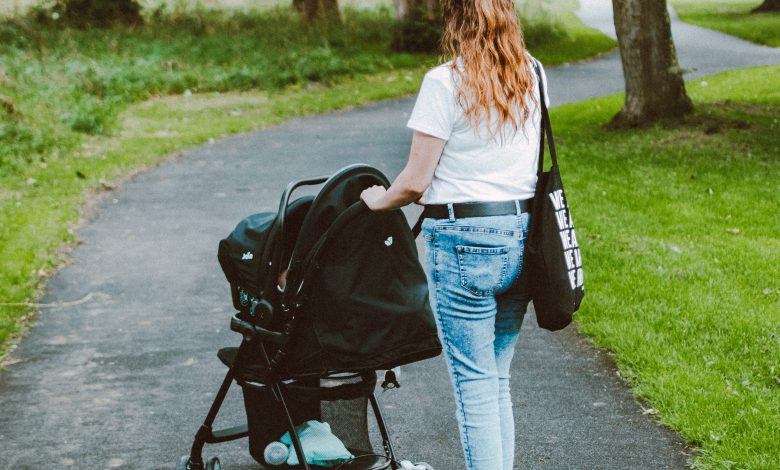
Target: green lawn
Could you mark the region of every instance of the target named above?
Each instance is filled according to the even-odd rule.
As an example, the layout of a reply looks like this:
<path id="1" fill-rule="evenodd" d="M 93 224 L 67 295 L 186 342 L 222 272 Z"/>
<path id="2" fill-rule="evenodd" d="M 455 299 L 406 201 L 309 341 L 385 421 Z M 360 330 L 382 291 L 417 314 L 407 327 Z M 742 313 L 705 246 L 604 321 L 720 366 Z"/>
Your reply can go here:
<path id="1" fill-rule="evenodd" d="M 780 65 L 730 72 L 687 83 L 697 112 L 682 122 L 669 122 L 643 130 L 607 131 L 603 126 L 622 106 L 622 95 L 553 109 L 552 118 L 560 144 L 562 170 L 581 242 L 585 268 L 587 293 L 582 309 L 575 317 L 582 331 L 598 345 L 613 350 L 622 375 L 633 385 L 635 392 L 659 412 L 659 418 L 702 449 L 694 463 L 697 468 L 775 469 L 780 461 L 780 255 L 780 146 L 778 117 L 780 113 Z"/>
<path id="2" fill-rule="evenodd" d="M 780 12 L 753 14 L 749 11 L 761 4 L 761 0 L 671 0 L 671 4 L 676 10 L 683 21 L 704 27 L 717 30 L 754 42 L 774 47 L 780 47 Z"/>
<path id="3" fill-rule="evenodd" d="M 621 108 L 621 95 L 553 109 L 563 171 L 585 259 L 588 295 L 576 319 L 582 331 L 597 344 L 614 351 L 621 373 L 658 413 L 659 418 L 702 449 L 693 464 L 701 468 L 770 469 L 780 461 L 780 281 L 778 277 L 780 182 L 778 124 L 780 66 L 731 72 L 688 83 L 698 111 L 692 117 L 642 130 L 608 131 L 602 126 Z M 76 239 L 72 228 L 90 194 L 135 171 L 158 164 L 177 151 L 223 135 L 278 123 L 293 115 L 312 113 L 415 92 L 424 71 L 436 58 L 385 53 L 389 12 L 348 12 L 348 27 L 333 31 L 288 30 L 296 24 L 267 22 L 272 13 L 178 18 L 178 23 L 153 23 L 141 29 L 104 31 L 40 30 L 20 21 L 0 22 L 0 95 L 8 97 L 14 109 L 0 100 L 0 304 L 0 343 L 17 333 L 48 272 L 63 262 L 61 246 Z M 591 56 L 614 46 L 590 30 L 578 27 L 569 19 L 525 23 L 531 51 L 548 64 Z M 284 28 L 286 33 L 268 36 L 268 28 Z M 235 30 L 247 31 L 239 42 L 232 40 Z"/>
<path id="4" fill-rule="evenodd" d="M 49 20 L 43 25 L 25 17 L 0 20 L 0 260 L 0 359 L 9 337 L 19 336 L 48 274 L 64 261 L 62 246 L 77 241 L 72 229 L 90 195 L 111 187 L 116 179 L 162 162 L 170 153 L 228 134 L 278 123 L 290 116 L 330 110 L 377 99 L 415 93 L 425 69 L 437 63 L 435 56 L 387 53 L 394 21 L 390 9 L 344 10 L 345 26 L 306 28 L 287 8 L 258 11 L 197 9 L 164 13 L 140 28 L 78 31 Z M 589 58 L 614 47 L 613 41 L 579 23 L 570 12 L 574 5 L 571 1 L 549 13 L 524 16 L 523 22 L 530 50 L 547 65 Z"/>

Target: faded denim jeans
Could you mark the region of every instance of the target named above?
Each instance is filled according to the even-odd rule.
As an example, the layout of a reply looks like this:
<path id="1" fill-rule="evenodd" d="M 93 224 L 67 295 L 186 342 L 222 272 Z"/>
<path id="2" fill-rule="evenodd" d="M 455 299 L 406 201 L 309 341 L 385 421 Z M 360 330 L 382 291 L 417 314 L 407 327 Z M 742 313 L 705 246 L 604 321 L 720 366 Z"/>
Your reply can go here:
<path id="1" fill-rule="evenodd" d="M 514 458 L 514 420 L 510 395 L 510 364 L 528 302 L 518 278 L 521 267 L 530 218 L 529 212 L 513 215 L 449 219 L 426 219 L 421 227 L 426 245 L 426 269 L 435 317 L 454 389 L 461 440 L 468 470 L 512 470 Z"/>

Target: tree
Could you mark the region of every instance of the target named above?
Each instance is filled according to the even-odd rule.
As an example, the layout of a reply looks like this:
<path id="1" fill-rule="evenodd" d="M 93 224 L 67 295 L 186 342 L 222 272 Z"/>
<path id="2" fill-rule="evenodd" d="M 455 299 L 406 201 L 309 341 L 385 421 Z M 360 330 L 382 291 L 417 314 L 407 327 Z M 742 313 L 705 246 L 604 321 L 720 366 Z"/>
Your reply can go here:
<path id="1" fill-rule="evenodd" d="M 398 52 L 429 53 L 439 52 L 439 44 L 441 36 L 441 29 L 442 21 L 440 0 L 395 0 L 397 22 L 394 29 L 391 45 L 391 49 Z"/>
<path id="2" fill-rule="evenodd" d="M 421 15 L 431 21 L 438 19 L 437 11 L 439 6 L 439 0 L 394 0 L 394 4 L 396 11 L 396 18 L 400 20 L 407 18 L 415 12 L 421 13 Z"/>
<path id="3" fill-rule="evenodd" d="M 753 13 L 771 12 L 775 12 L 780 11 L 780 0 L 764 0 L 762 4 L 750 11 Z"/>
<path id="4" fill-rule="evenodd" d="M 626 93 L 624 107 L 613 119 L 612 124 L 618 127 L 633 127 L 643 125 L 663 117 L 677 117 L 690 113 L 693 107 L 690 99 L 687 95 L 671 34 L 671 28 L 665 0 L 613 0 L 614 18 L 625 79 Z"/>
<path id="5" fill-rule="evenodd" d="M 341 23 L 341 18 L 338 0 L 293 0 L 293 7 L 303 14 L 305 21 L 310 23 L 321 19 L 330 22 Z"/>
<path id="6" fill-rule="evenodd" d="M 141 13 L 142 8 L 138 0 L 55 0 L 54 10 L 61 14 L 64 20 L 70 24 L 80 27 L 87 27 L 91 26 L 106 27 L 117 24 L 128 25 L 142 24 L 143 20 Z"/>

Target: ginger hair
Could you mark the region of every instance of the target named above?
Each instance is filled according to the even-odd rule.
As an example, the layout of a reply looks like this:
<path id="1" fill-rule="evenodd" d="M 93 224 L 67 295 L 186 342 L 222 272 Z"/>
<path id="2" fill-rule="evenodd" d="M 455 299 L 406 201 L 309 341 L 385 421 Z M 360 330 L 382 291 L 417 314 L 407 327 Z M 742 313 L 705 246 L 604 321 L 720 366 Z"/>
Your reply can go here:
<path id="1" fill-rule="evenodd" d="M 512 0 L 442 0 L 444 25 L 441 43 L 445 58 L 453 58 L 452 69 L 460 78 L 457 90 L 457 98 L 469 122 L 475 126 L 484 118 L 493 139 L 507 122 L 511 122 L 515 131 L 524 125 L 529 111 L 527 95 L 536 105 L 537 99 L 531 91 L 533 87 L 532 67 L 528 58 L 519 20 Z M 492 122 L 491 109 L 497 112 L 497 123 Z M 456 58 L 462 59 L 464 70 L 459 69 Z"/>

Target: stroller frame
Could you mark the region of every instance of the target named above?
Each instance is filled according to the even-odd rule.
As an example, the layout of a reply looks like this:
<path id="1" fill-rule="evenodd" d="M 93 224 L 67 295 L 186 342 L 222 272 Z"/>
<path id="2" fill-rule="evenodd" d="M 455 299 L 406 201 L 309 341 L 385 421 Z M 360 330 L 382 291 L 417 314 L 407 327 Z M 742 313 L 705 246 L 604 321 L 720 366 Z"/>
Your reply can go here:
<path id="1" fill-rule="evenodd" d="M 272 331 L 240 318 L 238 313 L 231 318 L 230 329 L 243 335 L 243 339 L 232 363 L 201 426 L 196 433 L 189 456 L 182 456 L 177 470 L 210 470 L 219 465 L 216 458 L 209 459 L 205 464 L 202 455 L 204 445 L 226 442 L 249 437 L 249 423 L 214 431 L 213 425 L 230 387 L 234 381 L 243 387 L 256 387 L 253 383 L 270 388 L 286 419 L 294 449 L 300 463 L 295 467 L 308 470 L 312 468 L 308 463 L 289 408 L 285 396 L 287 385 L 284 381 L 291 378 L 277 375 L 285 355 L 285 346 L 290 340 L 296 320 L 295 312 L 303 305 L 293 299 L 302 291 L 302 285 L 312 266 L 316 264 L 329 233 L 324 233 L 322 242 L 304 262 L 291 267 L 287 286 L 298 285 L 297 290 L 286 289 L 282 296 L 281 309 L 286 318 L 283 331 Z M 317 392 L 327 388 L 336 389 L 341 395 L 320 399 L 320 401 L 365 397 L 369 400 L 382 441 L 384 456 L 393 470 L 399 469 L 379 402 L 373 389 L 368 393 L 358 387 L 361 383 L 340 385 L 336 387 L 302 387 L 296 384 L 296 388 L 308 388 L 310 392 Z M 319 185 L 328 181 L 329 176 L 293 181 L 284 190 L 280 203 L 276 227 L 279 239 L 283 239 L 285 217 L 292 193 L 299 187 Z M 264 265 L 269 267 L 263 292 L 268 292 L 276 287 L 276 279 L 281 271 L 283 251 L 278 249 L 273 255 L 267 249 L 263 255 Z M 250 350 L 254 344 L 258 346 L 263 365 L 268 369 L 262 380 L 245 380 L 241 375 L 248 366 Z M 348 209 L 334 222 L 334 226 L 343 225 L 358 212 L 366 208 L 360 201 Z M 274 308 L 261 294 L 257 307 L 263 316 L 272 317 Z M 338 174 L 349 174 L 350 170 L 368 168 L 376 172 L 376 177 L 389 185 L 385 177 L 377 170 L 361 165 L 352 165 Z M 280 347 L 271 358 L 266 349 L 266 341 Z M 338 378 L 327 373 L 316 376 L 321 379 Z M 350 371 L 337 371 L 341 374 Z"/>
<path id="2" fill-rule="evenodd" d="M 249 436 L 248 424 L 244 424 L 214 431 L 212 426 L 231 386 L 233 381 L 237 381 L 247 354 L 249 343 L 258 340 L 258 335 L 254 326 L 234 316 L 231 320 L 231 330 L 241 333 L 244 337 L 237 353 L 235 363 L 230 367 L 202 424 L 196 433 L 189 457 L 184 468 L 188 470 L 203 470 L 207 468 L 202 458 L 203 448 L 205 444 L 221 443 L 244 438 Z M 295 451 L 299 457 L 299 461 L 305 470 L 311 469 L 305 458 L 302 445 L 295 429 L 295 425 L 285 398 L 285 385 L 282 380 L 276 379 L 264 384 L 271 388 L 277 400 L 287 419 L 287 424 Z M 382 440 L 384 454 L 393 470 L 398 470 L 397 463 L 381 408 L 375 393 L 371 393 L 368 397 Z M 265 347 L 261 343 L 260 348 L 263 353 L 264 362 L 270 367 L 271 363 L 265 351 Z M 243 386 L 252 386 L 245 383 L 238 382 Z M 345 395 L 345 399 L 356 397 Z"/>

